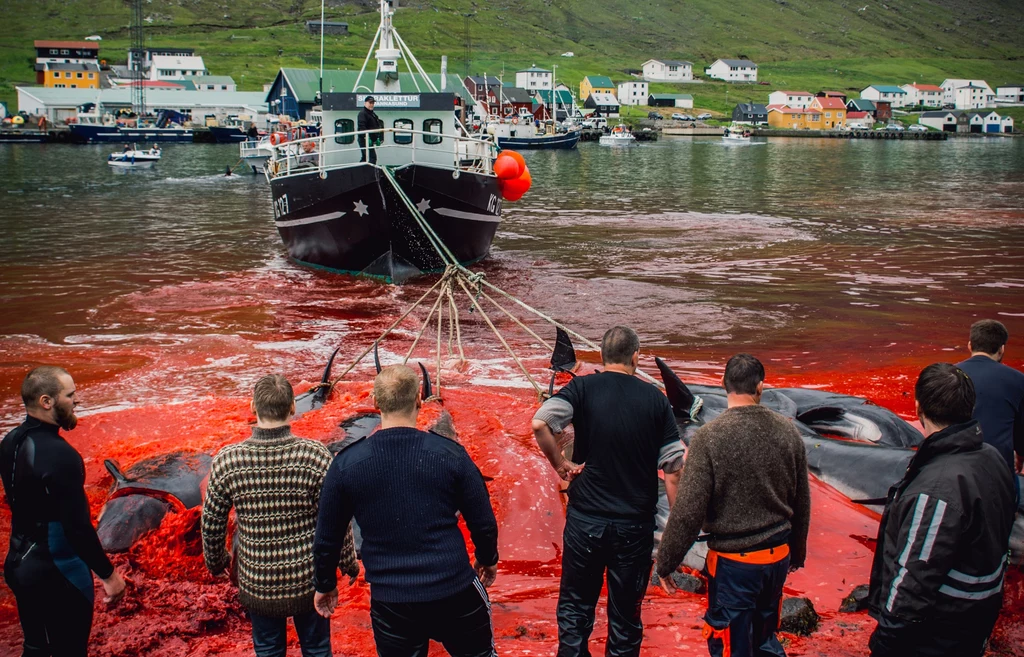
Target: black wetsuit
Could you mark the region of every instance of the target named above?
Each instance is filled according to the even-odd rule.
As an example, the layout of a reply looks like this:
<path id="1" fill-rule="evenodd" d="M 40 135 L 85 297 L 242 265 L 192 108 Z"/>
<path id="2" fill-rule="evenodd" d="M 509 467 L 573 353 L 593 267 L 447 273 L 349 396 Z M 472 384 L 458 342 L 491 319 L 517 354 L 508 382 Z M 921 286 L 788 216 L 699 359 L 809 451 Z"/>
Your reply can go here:
<path id="1" fill-rule="evenodd" d="M 80 454 L 60 436 L 58 427 L 30 417 L 5 437 L 0 445 L 0 475 L 12 514 L 10 549 L 4 564 L 5 579 L 15 595 L 24 636 L 24 657 L 50 656 L 57 657 L 86 655 L 93 610 L 93 581 L 90 570 L 102 578 L 110 577 L 114 569 L 104 552 L 91 521 L 90 508 L 84 491 L 85 469 Z"/>

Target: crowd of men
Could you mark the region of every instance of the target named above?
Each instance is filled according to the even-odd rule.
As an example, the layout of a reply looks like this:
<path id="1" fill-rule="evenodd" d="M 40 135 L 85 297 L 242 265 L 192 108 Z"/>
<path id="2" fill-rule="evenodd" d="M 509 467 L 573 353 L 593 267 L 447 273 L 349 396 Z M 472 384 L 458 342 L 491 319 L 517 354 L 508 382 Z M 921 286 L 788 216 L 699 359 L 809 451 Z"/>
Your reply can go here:
<path id="1" fill-rule="evenodd" d="M 488 591 L 498 573 L 498 528 L 484 478 L 464 448 L 453 439 L 416 429 L 420 403 L 418 374 L 406 366 L 391 366 L 377 374 L 372 395 L 382 418 L 379 430 L 332 455 L 320 442 L 296 437 L 289 426 L 296 407 L 291 384 L 281 375 L 264 376 L 255 385 L 251 406 L 257 421 L 250 438 L 222 449 L 214 458 L 202 514 L 203 555 L 211 574 L 230 573 L 251 619 L 254 650 L 258 657 L 285 656 L 287 618 L 292 618 L 304 657 L 331 656 L 330 618 L 339 604 L 338 571 L 354 583 L 361 570 L 370 587 L 370 620 L 379 657 L 425 657 L 430 640 L 438 642 L 454 657 L 491 657 L 495 652 Z M 559 657 L 587 657 L 599 594 L 608 583 L 608 657 L 637 657 L 644 636 L 640 609 L 654 567 L 667 594 L 676 593 L 672 576 L 695 541 L 707 541 L 708 606 L 702 630 L 711 656 L 785 656 L 776 634 L 786 574 L 805 565 L 812 513 L 804 444 L 791 422 L 760 404 L 766 376 L 763 364 L 747 353 L 729 359 L 723 375 L 729 409 L 696 431 L 685 450 L 666 394 L 636 376 L 641 344 L 634 330 L 615 326 L 602 338 L 602 372 L 574 378 L 537 410 L 532 426 L 538 446 L 568 488 L 557 617 Z M 915 388 L 916 410 L 926 436 L 903 477 L 888 493 L 870 577 L 870 611 L 878 623 L 869 643 L 873 657 L 917 655 L 980 656 L 1001 608 L 1010 534 L 1019 493 L 1014 487 L 1024 451 L 1024 374 L 1001 364 L 1009 334 L 1001 323 L 985 319 L 971 327 L 968 361 L 931 364 L 920 373 Z M 86 655 L 93 611 L 93 572 L 101 579 L 108 603 L 117 603 L 126 585 L 103 552 L 91 522 L 82 457 L 60 434 L 77 426 L 75 381 L 62 367 L 42 366 L 28 373 L 20 390 L 29 417 L 0 442 L 0 475 L 12 514 L 12 534 L 3 573 L 17 601 L 26 657 Z M 661 470 L 672 511 L 656 554 L 653 536 Z M 471 562 L 459 524 L 460 516 L 469 528 L 475 554 Z M 237 514 L 233 548 L 227 549 L 228 514 Z M 571 450 L 561 438 L 570 424 L 574 432 Z M 362 536 L 357 556 L 353 520 Z"/>

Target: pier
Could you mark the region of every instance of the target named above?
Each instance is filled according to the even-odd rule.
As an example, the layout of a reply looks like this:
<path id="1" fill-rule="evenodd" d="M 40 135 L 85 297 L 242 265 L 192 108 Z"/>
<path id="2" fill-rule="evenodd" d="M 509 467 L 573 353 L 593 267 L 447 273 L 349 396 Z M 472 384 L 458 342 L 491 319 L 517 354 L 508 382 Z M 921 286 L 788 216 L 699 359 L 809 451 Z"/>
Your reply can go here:
<path id="1" fill-rule="evenodd" d="M 913 140 L 942 141 L 948 139 L 951 133 L 933 131 L 923 132 L 877 130 L 854 130 L 844 131 L 773 129 L 758 128 L 753 131 L 753 136 L 768 137 L 819 138 L 858 139 L 899 140 Z"/>

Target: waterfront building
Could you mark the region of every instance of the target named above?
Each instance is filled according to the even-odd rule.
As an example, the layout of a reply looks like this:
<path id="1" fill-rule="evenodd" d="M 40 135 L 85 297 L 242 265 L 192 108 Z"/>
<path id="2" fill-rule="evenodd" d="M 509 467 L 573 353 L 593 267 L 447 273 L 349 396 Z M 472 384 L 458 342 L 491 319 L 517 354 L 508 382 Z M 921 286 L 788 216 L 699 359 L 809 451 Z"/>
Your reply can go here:
<path id="1" fill-rule="evenodd" d="M 539 90 L 552 90 L 553 86 L 553 75 L 551 71 L 533 65 L 530 68 L 522 70 L 516 72 L 516 77 L 515 86 L 532 92 Z"/>
<path id="2" fill-rule="evenodd" d="M 846 103 L 847 110 L 851 112 L 867 112 L 874 116 L 876 109 L 875 103 L 867 99 L 860 98 L 856 99 L 849 99 Z"/>
<path id="3" fill-rule="evenodd" d="M 906 106 L 917 107 L 927 107 L 940 108 L 943 104 L 943 90 L 941 86 L 914 83 L 901 86 L 901 88 L 907 93 L 906 102 Z"/>
<path id="4" fill-rule="evenodd" d="M 811 93 L 804 91 L 795 91 L 779 90 L 769 94 L 769 105 L 782 105 L 794 108 L 806 109 L 810 106 L 814 98 Z"/>
<path id="5" fill-rule="evenodd" d="M 650 94 L 647 101 L 647 105 L 653 107 L 672 107 L 692 109 L 694 105 L 694 101 L 692 95 L 686 94 Z"/>
<path id="6" fill-rule="evenodd" d="M 995 94 L 985 80 L 975 79 L 946 79 L 940 85 L 943 90 L 943 106 L 950 106 L 960 110 L 977 109 L 995 106 Z M 958 94 L 959 89 L 972 89 L 975 91 L 968 91 Z M 971 107 L 971 102 L 979 104 Z"/>
<path id="7" fill-rule="evenodd" d="M 237 90 L 237 85 L 231 76 L 223 76 L 205 75 L 203 76 L 189 76 L 182 79 L 183 82 L 189 82 L 194 86 L 195 90 L 202 91 L 229 91 L 233 92 Z"/>
<path id="8" fill-rule="evenodd" d="M 592 92 L 584 102 L 584 107 L 599 112 L 601 116 L 608 117 L 619 117 L 620 104 L 613 94 L 604 92 Z"/>
<path id="9" fill-rule="evenodd" d="M 874 125 L 874 118 L 871 113 L 864 111 L 847 111 L 846 118 L 846 126 L 852 129 L 871 129 Z"/>
<path id="10" fill-rule="evenodd" d="M 585 102 L 592 93 L 600 93 L 614 95 L 616 90 L 615 85 L 609 77 L 605 76 L 588 75 L 584 77 L 580 84 L 579 100 Z"/>
<path id="11" fill-rule="evenodd" d="M 732 116 L 732 121 L 735 123 L 755 125 L 761 125 L 768 124 L 768 110 L 765 105 L 756 103 L 740 103 L 733 109 Z"/>
<path id="12" fill-rule="evenodd" d="M 189 55 L 152 55 L 148 78 L 152 80 L 178 80 L 190 77 L 201 76 L 207 76 L 209 73 L 201 56 Z"/>
<path id="13" fill-rule="evenodd" d="M 791 108 L 786 106 L 768 105 L 768 123 L 770 127 L 784 129 L 821 129 L 822 111 L 815 109 Z"/>
<path id="14" fill-rule="evenodd" d="M 645 105 L 649 96 L 649 83 L 645 81 L 626 81 L 618 84 L 617 97 L 621 105 L 629 105 L 634 106 L 641 105 Z"/>
<path id="15" fill-rule="evenodd" d="M 757 65 L 750 60 L 718 59 L 711 65 L 705 69 L 705 74 L 709 77 L 722 80 L 729 82 L 757 82 Z"/>
<path id="16" fill-rule="evenodd" d="M 872 85 L 861 91 L 861 98 L 868 99 L 875 103 L 882 102 L 889 103 L 890 107 L 900 108 L 907 104 L 907 92 L 900 87 L 892 85 Z"/>
<path id="17" fill-rule="evenodd" d="M 48 63 L 36 65 L 43 67 L 41 72 L 37 70 L 37 79 L 40 72 L 43 77 L 43 86 L 52 88 L 95 89 L 100 88 L 100 70 L 98 65 L 94 63 Z"/>
<path id="18" fill-rule="evenodd" d="M 1024 85 L 1006 85 L 997 87 L 996 92 L 996 101 L 1004 103 L 1024 104 Z"/>
<path id="19" fill-rule="evenodd" d="M 35 40 L 34 45 L 36 56 L 34 69 L 36 73 L 36 83 L 44 86 L 70 88 L 73 80 L 76 88 L 86 88 L 88 83 L 79 81 L 95 80 L 95 86 L 99 87 L 99 62 L 98 58 L 99 46 L 96 42 L 82 41 L 69 41 Z M 65 78 L 64 72 L 93 72 L 92 77 L 84 76 L 80 78 L 74 75 Z M 74 68 L 62 69 L 54 65 L 80 65 Z M 82 64 L 89 68 L 81 68 Z"/>
<path id="20" fill-rule="evenodd" d="M 649 59 L 642 66 L 644 80 L 651 82 L 687 82 L 693 80 L 692 63 L 688 61 L 663 59 Z"/>
<path id="21" fill-rule="evenodd" d="M 80 108 L 94 103 L 96 113 L 114 113 L 121 109 L 132 110 L 131 88 L 126 86 L 113 89 L 58 88 L 36 87 L 16 87 L 19 111 L 23 111 L 31 115 L 43 115 L 52 123 L 62 122 L 69 118 L 77 117 Z M 253 116 L 266 114 L 267 106 L 264 92 L 238 92 L 171 90 L 159 88 L 147 88 L 147 108 L 151 111 L 172 110 L 191 115 L 194 121 L 200 124 L 206 115 L 249 114 Z"/>
<path id="22" fill-rule="evenodd" d="M 821 115 L 821 129 L 840 129 L 846 126 L 846 107 L 842 99 L 837 97 L 819 97 L 814 98 L 809 109 L 819 111 Z"/>

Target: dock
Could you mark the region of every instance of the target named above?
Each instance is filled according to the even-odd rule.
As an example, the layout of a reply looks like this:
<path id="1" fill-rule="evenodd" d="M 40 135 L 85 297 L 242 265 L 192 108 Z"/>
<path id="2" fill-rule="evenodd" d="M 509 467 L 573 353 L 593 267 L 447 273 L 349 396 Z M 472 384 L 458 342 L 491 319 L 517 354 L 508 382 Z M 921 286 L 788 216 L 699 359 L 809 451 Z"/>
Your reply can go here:
<path id="1" fill-rule="evenodd" d="M 846 131 L 816 130 L 767 129 L 760 128 L 753 130 L 753 136 L 766 137 L 811 138 L 896 140 L 945 141 L 951 133 L 934 131 L 924 132 L 873 130 L 852 130 Z"/>
<path id="2" fill-rule="evenodd" d="M 720 136 L 724 134 L 724 128 L 707 126 L 692 127 L 666 127 L 661 130 L 662 134 L 666 136 Z"/>

